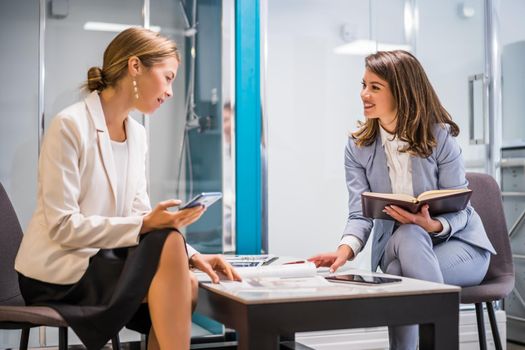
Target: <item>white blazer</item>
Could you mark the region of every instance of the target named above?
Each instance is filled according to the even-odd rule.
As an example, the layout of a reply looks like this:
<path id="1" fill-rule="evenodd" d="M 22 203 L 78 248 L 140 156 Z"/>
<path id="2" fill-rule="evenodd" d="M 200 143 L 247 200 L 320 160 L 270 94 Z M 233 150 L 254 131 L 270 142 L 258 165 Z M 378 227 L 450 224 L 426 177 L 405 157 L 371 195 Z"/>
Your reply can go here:
<path id="1" fill-rule="evenodd" d="M 127 247 L 137 245 L 144 215 L 152 209 L 147 192 L 145 166 L 147 147 L 145 129 L 129 116 L 125 123 L 129 153 L 126 191 L 124 197 L 124 217 L 116 217 L 117 203 L 117 177 L 110 139 L 98 93 L 92 92 L 86 99 L 63 110 L 53 119 L 44 139 L 39 160 L 38 194 L 36 210 L 25 233 L 15 261 L 15 269 L 27 277 L 54 284 L 72 284 L 80 279 L 88 267 L 89 259 L 101 249 Z M 190 257 L 196 250 L 188 246 Z"/>

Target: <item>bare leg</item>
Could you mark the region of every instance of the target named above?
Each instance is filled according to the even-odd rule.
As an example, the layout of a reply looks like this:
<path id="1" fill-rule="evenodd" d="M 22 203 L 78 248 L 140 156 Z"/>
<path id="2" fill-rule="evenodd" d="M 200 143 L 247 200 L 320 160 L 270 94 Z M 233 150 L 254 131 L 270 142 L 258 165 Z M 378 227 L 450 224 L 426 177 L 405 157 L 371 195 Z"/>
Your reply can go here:
<path id="1" fill-rule="evenodd" d="M 160 350 L 160 347 L 158 342 L 154 331 L 152 326 L 149 333 L 147 348 L 149 350 Z"/>
<path id="2" fill-rule="evenodd" d="M 189 274 L 188 262 L 183 239 L 180 234 L 174 232 L 168 236 L 162 250 L 158 268 L 149 288 L 147 299 L 152 323 L 153 332 L 160 348 L 164 350 L 189 349 L 191 332 L 191 286 Z"/>
<path id="3" fill-rule="evenodd" d="M 194 273 L 190 272 L 191 293 L 191 300 L 192 312 L 194 312 L 197 305 L 198 295 L 198 281 Z"/>
<path id="4" fill-rule="evenodd" d="M 192 296 L 192 313 L 195 309 L 197 304 L 198 294 L 198 281 L 195 275 L 191 271 L 190 273 L 191 292 Z M 148 350 L 161 350 L 155 334 L 153 328 L 151 328 L 149 333 L 147 346 Z M 147 297 L 145 297 L 143 301 L 144 303 L 148 303 Z"/>

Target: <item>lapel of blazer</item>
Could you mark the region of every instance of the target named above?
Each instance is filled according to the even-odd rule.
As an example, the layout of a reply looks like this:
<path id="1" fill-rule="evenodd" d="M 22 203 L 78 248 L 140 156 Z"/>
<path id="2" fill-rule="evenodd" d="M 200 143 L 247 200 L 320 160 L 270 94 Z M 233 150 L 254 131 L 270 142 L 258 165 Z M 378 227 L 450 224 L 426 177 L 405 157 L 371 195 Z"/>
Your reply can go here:
<path id="1" fill-rule="evenodd" d="M 86 97 L 85 102 L 89 112 L 88 114 L 92 120 L 97 131 L 97 139 L 99 150 L 107 177 L 111 187 L 115 205 L 116 203 L 116 170 L 113 157 L 109 134 L 105 120 L 103 111 L 98 93 L 95 91 Z"/>
<path id="2" fill-rule="evenodd" d="M 426 190 L 424 183 L 426 176 L 423 170 L 424 164 L 424 160 L 418 156 L 414 156 L 410 156 L 412 168 L 412 184 L 414 196 L 417 196 Z"/>
<path id="3" fill-rule="evenodd" d="M 370 183 L 372 191 L 383 193 L 392 193 L 392 187 L 390 179 L 385 151 L 383 147 L 380 134 L 376 137 L 373 160 L 372 164 L 373 168 L 372 176 L 369 177 L 373 180 L 373 184 Z M 375 271 L 381 259 L 387 242 L 393 231 L 394 221 L 388 220 L 374 220 L 374 243 L 372 247 L 372 270 Z"/>
<path id="4" fill-rule="evenodd" d="M 392 193 L 392 188 L 390 179 L 388 171 L 386 156 L 381 140 L 381 136 L 379 134 L 376 138 L 374 150 L 373 160 L 371 164 L 373 168 L 370 170 L 371 174 L 369 179 L 372 191 L 382 193 Z"/>
<path id="5" fill-rule="evenodd" d="M 131 117 L 128 117 L 125 123 L 128 148 L 128 163 L 127 178 L 125 199 L 124 206 L 124 213 L 129 213 L 134 199 L 137 187 L 137 180 L 140 175 L 140 164 L 138 160 L 142 159 L 140 143 L 137 127 Z"/>

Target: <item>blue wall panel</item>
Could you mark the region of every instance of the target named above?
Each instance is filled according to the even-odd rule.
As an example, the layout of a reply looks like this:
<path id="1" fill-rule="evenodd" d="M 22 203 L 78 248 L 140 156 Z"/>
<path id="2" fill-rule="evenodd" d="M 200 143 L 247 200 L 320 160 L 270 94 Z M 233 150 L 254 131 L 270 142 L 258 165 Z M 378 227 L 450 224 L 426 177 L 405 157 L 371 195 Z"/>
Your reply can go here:
<path id="1" fill-rule="evenodd" d="M 261 206 L 261 117 L 260 84 L 260 70 L 259 66 L 260 58 L 259 21 L 259 0 L 236 0 L 236 114 L 236 219 L 237 254 L 259 254 L 261 250 Z"/>

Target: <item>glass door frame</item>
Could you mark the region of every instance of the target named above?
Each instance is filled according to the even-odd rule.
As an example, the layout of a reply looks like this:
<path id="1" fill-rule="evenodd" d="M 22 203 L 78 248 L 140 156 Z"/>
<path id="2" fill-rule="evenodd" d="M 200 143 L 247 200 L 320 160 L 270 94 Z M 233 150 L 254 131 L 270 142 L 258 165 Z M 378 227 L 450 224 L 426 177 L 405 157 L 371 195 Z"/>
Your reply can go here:
<path id="1" fill-rule="evenodd" d="M 483 0 L 484 12 L 484 34 L 483 38 L 484 42 L 484 68 L 479 78 L 482 82 L 482 120 L 474 120 L 469 124 L 470 144 L 480 144 L 484 145 L 485 160 L 484 165 L 484 171 L 494 177 L 499 184 L 500 182 L 500 173 L 502 138 L 501 67 L 501 54 L 499 44 L 499 8 L 496 0 Z M 405 0 L 405 21 L 409 20 L 417 25 L 408 26 L 406 33 L 410 45 L 417 48 L 416 41 L 418 34 L 419 13 L 418 4 L 419 0 Z M 480 140 L 476 140 L 473 134 L 474 122 L 483 123 L 483 136 Z M 472 109 L 474 101 L 471 101 L 470 109 Z"/>

